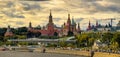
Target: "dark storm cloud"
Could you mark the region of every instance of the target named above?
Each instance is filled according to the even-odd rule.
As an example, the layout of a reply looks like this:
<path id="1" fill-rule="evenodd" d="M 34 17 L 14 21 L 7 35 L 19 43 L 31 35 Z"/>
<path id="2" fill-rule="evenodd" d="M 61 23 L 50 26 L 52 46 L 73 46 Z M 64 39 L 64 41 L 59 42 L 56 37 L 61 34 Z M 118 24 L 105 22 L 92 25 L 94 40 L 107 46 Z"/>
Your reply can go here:
<path id="1" fill-rule="evenodd" d="M 21 3 L 24 7 L 23 6 L 24 10 L 28 11 L 26 10 L 32 10 L 36 9 L 40 10 L 41 9 L 40 5 L 36 3 L 32 4 L 27 3 L 25 2 L 21 2 Z"/>
<path id="2" fill-rule="evenodd" d="M 112 5 L 108 7 L 107 8 L 111 11 L 120 13 L 120 6 Z"/>
<path id="3" fill-rule="evenodd" d="M 120 9 L 120 4 L 115 2 L 120 2 L 120 0 L 115 0 L 115 1 L 114 0 L 74 0 L 74 1 L 70 0 L 68 1 L 68 0 L 63 0 L 65 2 L 67 6 L 71 7 L 71 9 L 73 8 L 74 9 L 74 8 L 85 9 L 86 10 L 81 12 L 82 13 L 82 12 L 87 12 L 87 14 L 101 13 L 102 12 L 102 13 L 108 13 L 108 12 L 116 12 L 116 13 L 120 13 L 120 10 L 119 9 Z M 100 2 L 103 2 L 103 3 L 107 1 L 109 3 L 110 2 L 115 4 L 107 4 L 107 6 L 104 5 L 104 6 L 99 3 L 98 2 L 100 1 Z M 91 8 L 93 8 L 92 10 Z M 79 12 L 80 12 L 80 11 Z"/>
<path id="4" fill-rule="evenodd" d="M 3 15 L 4 14 L 9 17 L 16 18 L 25 18 L 25 16 L 12 13 L 13 12 L 7 12 L 3 11 Z"/>
<path id="5" fill-rule="evenodd" d="M 75 20 L 77 23 L 82 21 L 84 18 L 76 18 Z"/>
<path id="6" fill-rule="evenodd" d="M 7 10 L 1 10 L 2 13 L 5 14 L 6 16 L 8 16 L 8 17 L 12 17 L 12 18 L 25 18 L 25 16 L 22 14 L 27 13 L 23 11 L 27 11 L 28 13 L 32 14 L 32 15 L 35 14 L 36 12 L 34 12 L 34 9 L 36 11 L 36 10 L 40 10 L 41 8 L 40 5 L 37 3 L 36 2 L 30 3 L 29 2 L 13 2 L 13 1 L 8 1 L 8 2 L 6 2 L 6 5 L 3 7 L 6 8 Z M 17 9 L 16 6 L 19 7 L 21 10 Z M 16 12 L 19 12 L 19 14 L 16 14 Z M 33 13 L 31 12 L 31 10 L 33 10 Z M 30 11 L 30 12 L 29 12 Z"/>
<path id="7" fill-rule="evenodd" d="M 8 7 L 10 7 L 14 5 L 14 3 L 10 1 L 7 1 L 9 2 L 5 5 Z"/>
<path id="8" fill-rule="evenodd" d="M 115 5 L 103 6 L 99 5 L 101 4 L 94 3 L 96 11 L 99 12 L 115 12 L 113 13 L 117 12 L 115 13 L 120 13 L 120 9 L 119 11 L 120 7 L 120 6 L 113 4 Z"/>
<path id="9" fill-rule="evenodd" d="M 120 4 L 120 0 L 102 0 L 105 1 L 112 2 L 118 4 Z"/>
<path id="10" fill-rule="evenodd" d="M 12 6 L 12 9 L 16 9 L 13 7 L 18 6 L 20 6 L 21 3 L 21 8 L 24 8 L 22 9 L 26 11 L 31 10 L 37 9 L 40 10 L 41 9 L 41 5 L 40 7 L 39 3 L 33 2 L 31 3 L 33 4 L 29 4 L 32 2 L 25 2 L 18 1 L 18 3 L 11 1 L 9 1 L 5 4 L 7 5 L 3 8 L 7 7 L 5 8 L 11 8 Z"/>

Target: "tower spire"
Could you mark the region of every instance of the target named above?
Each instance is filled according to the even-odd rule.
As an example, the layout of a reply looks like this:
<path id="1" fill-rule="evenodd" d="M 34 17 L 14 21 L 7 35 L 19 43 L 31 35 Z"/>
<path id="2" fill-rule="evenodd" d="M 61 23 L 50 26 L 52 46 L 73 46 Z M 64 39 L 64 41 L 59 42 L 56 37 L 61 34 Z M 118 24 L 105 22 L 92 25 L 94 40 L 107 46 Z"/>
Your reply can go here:
<path id="1" fill-rule="evenodd" d="M 10 25 L 8 25 L 7 32 L 8 32 L 12 31 L 10 29 Z"/>
<path id="2" fill-rule="evenodd" d="M 76 25 L 75 20 L 74 22 L 74 17 L 72 15 L 72 25 Z"/>
<path id="3" fill-rule="evenodd" d="M 52 13 L 50 8 L 50 10 L 49 21 L 49 23 L 53 23 L 52 17 Z"/>
<path id="4" fill-rule="evenodd" d="M 89 27 L 91 24 L 89 19 L 89 21 Z"/>
<path id="5" fill-rule="evenodd" d="M 68 19 L 70 19 L 70 13 L 68 13 Z"/>
<path id="6" fill-rule="evenodd" d="M 51 12 L 51 8 L 50 11 L 50 16 L 52 16 Z"/>
<path id="7" fill-rule="evenodd" d="M 68 12 L 68 15 L 67 26 L 68 31 L 71 31 L 71 25 L 70 14 Z"/>
<path id="8" fill-rule="evenodd" d="M 71 24 L 70 15 L 68 12 L 68 18 L 67 23 L 70 25 Z"/>
<path id="9" fill-rule="evenodd" d="M 98 27 L 98 21 L 96 21 L 96 27 Z"/>
<path id="10" fill-rule="evenodd" d="M 29 22 L 29 28 L 32 28 L 32 24 L 33 23 Z"/>
<path id="11" fill-rule="evenodd" d="M 87 30 L 90 30 L 91 28 L 91 23 L 89 19 L 89 24 Z"/>
<path id="12" fill-rule="evenodd" d="M 78 32 L 80 33 L 81 32 L 80 25 L 78 22 Z"/>

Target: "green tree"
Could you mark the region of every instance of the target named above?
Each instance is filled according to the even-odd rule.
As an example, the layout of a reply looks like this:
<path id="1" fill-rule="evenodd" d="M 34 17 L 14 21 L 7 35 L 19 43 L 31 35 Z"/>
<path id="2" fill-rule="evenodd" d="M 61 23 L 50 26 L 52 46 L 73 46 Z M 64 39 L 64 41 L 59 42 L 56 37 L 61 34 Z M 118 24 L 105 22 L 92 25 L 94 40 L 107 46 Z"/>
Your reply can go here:
<path id="1" fill-rule="evenodd" d="M 65 41 L 60 41 L 59 44 L 61 47 L 66 47 L 67 45 Z"/>
<path id="2" fill-rule="evenodd" d="M 119 45 L 120 48 L 120 32 L 116 32 L 116 34 L 115 32 L 111 42 L 114 43 L 112 42 L 117 42 Z"/>
<path id="3" fill-rule="evenodd" d="M 77 41 L 77 45 L 78 47 L 82 47 L 88 44 L 88 34 L 80 34 L 76 36 Z"/>
<path id="4" fill-rule="evenodd" d="M 107 43 L 109 44 L 111 41 L 113 37 L 113 33 L 108 32 L 103 34 L 102 42 Z"/>
<path id="5" fill-rule="evenodd" d="M 16 35 L 18 39 L 26 39 L 28 37 L 25 35 Z"/>
<path id="6" fill-rule="evenodd" d="M 109 46 L 114 50 L 118 50 L 119 45 L 118 42 L 111 42 L 113 43 Z"/>
<path id="7" fill-rule="evenodd" d="M 91 46 L 94 44 L 94 40 L 96 39 L 93 38 L 89 38 L 88 43 L 89 41 L 88 45 Z"/>

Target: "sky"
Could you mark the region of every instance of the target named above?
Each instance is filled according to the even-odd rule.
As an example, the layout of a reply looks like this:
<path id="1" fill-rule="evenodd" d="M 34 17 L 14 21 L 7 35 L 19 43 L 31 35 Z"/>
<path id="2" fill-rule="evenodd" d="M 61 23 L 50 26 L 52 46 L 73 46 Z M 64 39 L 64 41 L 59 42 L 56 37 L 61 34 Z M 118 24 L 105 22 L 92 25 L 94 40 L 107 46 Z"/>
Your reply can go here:
<path id="1" fill-rule="evenodd" d="M 117 19 L 113 21 L 113 26 L 117 26 L 116 25 L 120 19 L 120 0 L 0 0 L 0 27 L 7 27 L 9 24 L 10 26 L 15 28 L 24 26 L 28 27 L 29 22 L 32 22 L 33 27 L 40 25 L 41 26 L 46 26 L 46 23 L 47 25 L 49 19 L 48 16 L 49 18 L 49 13 L 50 9 L 52 10 L 53 20 L 54 24 L 58 26 L 60 26 L 66 22 L 67 22 L 68 14 L 69 12 L 71 16 L 71 20 L 72 18 L 77 22 L 75 23 L 80 23 L 81 29 L 86 29 L 88 25 L 89 20 L 91 21 L 92 25 L 96 25 L 95 24 L 97 20 L 100 24 L 104 25 L 110 22 L 111 21 L 106 19 L 111 18 L 115 18 Z"/>

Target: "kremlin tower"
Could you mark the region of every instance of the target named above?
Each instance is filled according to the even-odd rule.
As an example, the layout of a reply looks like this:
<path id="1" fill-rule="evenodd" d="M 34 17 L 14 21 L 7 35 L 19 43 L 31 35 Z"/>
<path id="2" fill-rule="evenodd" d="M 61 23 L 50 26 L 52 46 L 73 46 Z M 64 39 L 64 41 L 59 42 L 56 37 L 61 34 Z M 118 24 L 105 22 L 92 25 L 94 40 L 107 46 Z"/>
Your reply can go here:
<path id="1" fill-rule="evenodd" d="M 70 31 L 71 31 L 71 25 L 70 14 L 68 14 L 68 18 L 66 26 L 67 26 L 67 30 Z"/>
<path id="2" fill-rule="evenodd" d="M 32 30 L 32 24 L 33 23 L 29 22 L 29 25 L 28 29 L 29 31 Z"/>
<path id="3" fill-rule="evenodd" d="M 89 24 L 87 30 L 88 31 L 92 29 L 91 24 L 89 19 Z"/>
<path id="4" fill-rule="evenodd" d="M 7 37 L 7 36 L 10 37 L 14 35 L 11 30 L 10 25 L 9 27 L 9 24 L 6 32 L 4 36 Z"/>
<path id="5" fill-rule="evenodd" d="M 52 36 L 54 33 L 54 24 L 52 18 L 53 20 L 51 11 L 50 9 L 49 21 L 49 23 L 47 25 L 48 36 Z"/>
<path id="6" fill-rule="evenodd" d="M 98 27 L 98 21 L 96 21 L 96 27 Z"/>
<path id="7" fill-rule="evenodd" d="M 29 26 L 29 28 L 32 28 L 32 23 L 30 21 Z"/>
<path id="8" fill-rule="evenodd" d="M 78 27 L 77 32 L 80 33 L 81 33 L 81 31 L 80 24 L 78 22 Z"/>
<path id="9" fill-rule="evenodd" d="M 72 31 L 76 31 L 76 24 L 73 18 L 72 19 Z"/>
<path id="10" fill-rule="evenodd" d="M 42 27 L 44 27 L 44 28 L 40 30 L 33 29 L 30 21 L 28 31 L 32 32 L 33 33 L 37 32 L 38 33 L 44 36 L 52 36 L 56 35 L 54 36 L 58 35 L 58 29 L 56 29 L 56 27 L 53 22 L 52 13 L 50 9 L 50 11 L 49 20 L 47 25 Z"/>

